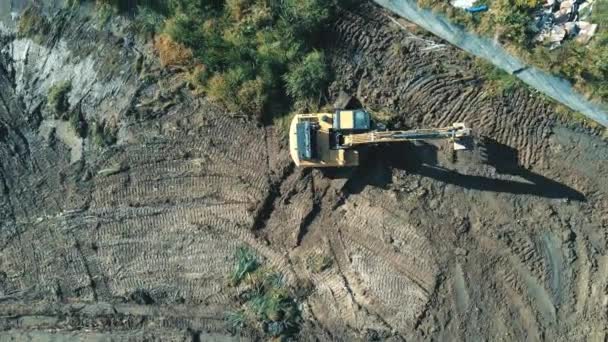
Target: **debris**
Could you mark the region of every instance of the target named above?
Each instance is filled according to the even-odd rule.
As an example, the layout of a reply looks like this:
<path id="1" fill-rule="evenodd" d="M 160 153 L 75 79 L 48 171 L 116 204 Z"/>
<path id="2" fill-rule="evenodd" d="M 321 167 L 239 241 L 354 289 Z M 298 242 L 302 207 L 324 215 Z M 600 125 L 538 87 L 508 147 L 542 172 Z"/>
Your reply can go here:
<path id="1" fill-rule="evenodd" d="M 536 42 L 546 43 L 552 47 L 557 47 L 566 39 L 576 39 L 577 42 L 584 44 L 588 43 L 597 30 L 597 24 L 592 24 L 582 20 L 589 16 L 592 10 L 594 0 L 547 0 L 543 8 L 536 14 L 534 27 L 538 33 L 535 39 Z"/>
<path id="2" fill-rule="evenodd" d="M 569 37 L 569 38 L 577 36 L 580 31 L 580 28 L 577 24 L 573 22 L 567 22 L 564 26 L 564 27 L 567 37 Z"/>
<path id="3" fill-rule="evenodd" d="M 486 5 L 482 5 L 478 6 L 472 7 L 465 9 L 465 10 L 470 13 L 475 13 L 484 12 L 488 10 L 488 6 Z"/>
<path id="4" fill-rule="evenodd" d="M 564 40 L 564 39 L 566 35 L 566 31 L 564 27 L 562 26 L 557 26 L 553 27 L 550 33 L 548 38 L 550 43 L 559 43 Z"/>
<path id="5" fill-rule="evenodd" d="M 486 5 L 479 5 L 475 6 L 476 1 L 478 0 L 455 0 L 450 3 L 453 7 L 463 9 L 469 13 L 473 13 L 484 12 L 488 10 L 488 6 Z"/>
<path id="6" fill-rule="evenodd" d="M 587 44 L 594 35 L 596 33 L 598 26 L 597 24 L 593 24 L 586 22 L 580 21 L 582 22 L 578 22 L 578 27 L 580 31 L 579 30 L 578 37 L 575 39 L 579 42 L 583 44 Z"/>
<path id="7" fill-rule="evenodd" d="M 334 103 L 334 109 L 338 110 L 339 109 L 346 109 L 348 105 L 352 102 L 353 98 L 352 96 L 342 90 L 340 92 L 338 97 Z"/>
<path id="8" fill-rule="evenodd" d="M 455 0 L 450 3 L 453 7 L 455 7 L 463 9 L 467 9 L 473 7 L 476 1 L 477 0 Z"/>

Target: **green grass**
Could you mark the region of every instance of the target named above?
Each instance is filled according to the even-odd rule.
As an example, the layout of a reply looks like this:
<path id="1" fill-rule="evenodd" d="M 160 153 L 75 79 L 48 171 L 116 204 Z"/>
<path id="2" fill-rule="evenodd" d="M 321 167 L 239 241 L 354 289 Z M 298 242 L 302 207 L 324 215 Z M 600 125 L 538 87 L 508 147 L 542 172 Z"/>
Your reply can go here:
<path id="1" fill-rule="evenodd" d="M 528 87 L 525 83 L 515 76 L 510 74 L 503 70 L 496 67 L 492 64 L 481 59 L 477 58 L 473 64 L 476 72 L 480 75 L 484 77 L 486 88 L 490 95 L 494 95 L 495 96 L 512 94 L 517 88 L 524 87 Z"/>
<path id="2" fill-rule="evenodd" d="M 235 262 L 233 272 L 231 276 L 231 282 L 233 286 L 239 285 L 242 280 L 250 273 L 255 271 L 260 265 L 260 263 L 257 257 L 254 252 L 249 249 L 245 247 L 241 247 L 236 250 L 235 256 Z"/>
<path id="3" fill-rule="evenodd" d="M 246 247 L 241 247 L 236 250 L 234 267 L 229 280 L 233 286 L 240 285 L 245 289 L 240 295 L 240 307 L 236 310 L 227 313 L 225 319 L 229 329 L 236 334 L 246 328 L 256 330 L 267 337 L 286 338 L 295 336 L 299 331 L 301 315 L 297 301 L 298 296 L 285 282 L 283 275 L 264 265 L 261 260 L 253 251 Z"/>

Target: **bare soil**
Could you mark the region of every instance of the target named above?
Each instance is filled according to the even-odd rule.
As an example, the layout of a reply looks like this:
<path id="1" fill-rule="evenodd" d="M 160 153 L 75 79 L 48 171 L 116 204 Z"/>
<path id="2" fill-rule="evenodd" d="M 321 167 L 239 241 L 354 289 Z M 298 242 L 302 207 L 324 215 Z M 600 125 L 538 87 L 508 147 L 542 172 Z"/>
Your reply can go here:
<path id="1" fill-rule="evenodd" d="M 477 132 L 476 150 L 451 157 L 444 144 L 419 143 L 369 148 L 364 164 L 354 170 L 299 170 L 292 165 L 280 129 L 230 114 L 190 94 L 179 71 L 161 70 L 147 49 L 118 28 L 110 32 L 95 29 L 93 23 L 65 16 L 42 44 L 4 34 L 0 47 L 0 331 L 0 340 L 253 340 L 262 338 L 249 330 L 236 337 L 227 330 L 223 314 L 236 306 L 237 291 L 227 281 L 236 247 L 249 245 L 293 285 L 312 283 L 313 291 L 302 303 L 301 340 L 606 340 L 608 315 L 608 144 L 591 129 L 561 122 L 550 104 L 524 88 L 500 97 L 492 95 L 460 51 L 414 29 L 403 31 L 376 7 L 365 5 L 345 12 L 326 34 L 335 81 L 330 88 L 329 101 L 347 91 L 394 127 L 434 127 L 465 120 Z M 72 79 L 71 110 L 79 110 L 86 123 L 100 122 L 116 130 L 117 142 L 109 146 L 94 144 L 92 136 L 72 136 L 66 127 L 59 129 L 45 104 L 48 87 L 64 78 Z M 326 269 L 310 268 L 310 259 L 326 255 L 332 261 Z"/>

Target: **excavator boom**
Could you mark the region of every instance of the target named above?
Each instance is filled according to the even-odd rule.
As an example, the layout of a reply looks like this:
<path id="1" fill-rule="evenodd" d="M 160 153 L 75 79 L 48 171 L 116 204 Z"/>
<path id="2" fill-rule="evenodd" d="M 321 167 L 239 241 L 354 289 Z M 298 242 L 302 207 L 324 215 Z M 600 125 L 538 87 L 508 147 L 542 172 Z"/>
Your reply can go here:
<path id="1" fill-rule="evenodd" d="M 373 131 L 362 133 L 357 133 L 344 135 L 342 147 L 347 148 L 361 145 L 370 144 L 390 142 L 411 141 L 418 140 L 441 139 L 449 139 L 456 140 L 470 135 L 470 129 L 463 123 L 455 123 L 453 126 L 449 127 L 434 129 L 420 129 L 404 131 Z"/>

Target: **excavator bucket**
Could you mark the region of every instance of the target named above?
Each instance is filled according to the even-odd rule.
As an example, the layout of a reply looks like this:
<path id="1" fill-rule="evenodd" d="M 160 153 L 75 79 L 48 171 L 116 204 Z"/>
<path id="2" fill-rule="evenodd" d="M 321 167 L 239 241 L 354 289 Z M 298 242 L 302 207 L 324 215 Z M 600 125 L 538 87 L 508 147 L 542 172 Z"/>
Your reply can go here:
<path id="1" fill-rule="evenodd" d="M 461 122 L 452 124 L 455 131 L 455 135 L 453 139 L 453 147 L 454 151 L 463 150 L 468 150 L 471 148 L 465 144 L 465 140 L 471 135 L 471 129 L 467 127 L 465 123 Z"/>
<path id="2" fill-rule="evenodd" d="M 462 150 L 468 150 L 469 148 L 465 145 L 463 144 L 459 141 L 454 141 L 453 143 L 453 147 L 455 151 Z"/>

